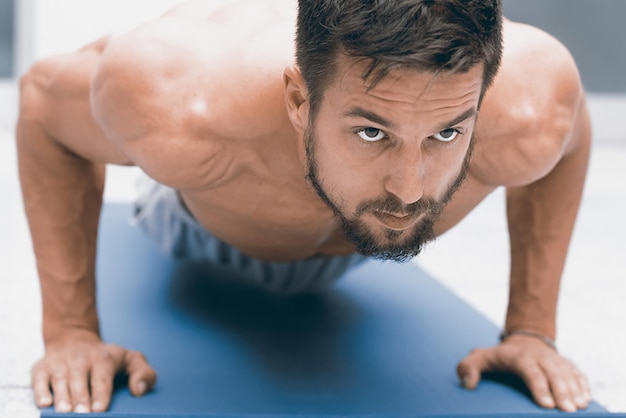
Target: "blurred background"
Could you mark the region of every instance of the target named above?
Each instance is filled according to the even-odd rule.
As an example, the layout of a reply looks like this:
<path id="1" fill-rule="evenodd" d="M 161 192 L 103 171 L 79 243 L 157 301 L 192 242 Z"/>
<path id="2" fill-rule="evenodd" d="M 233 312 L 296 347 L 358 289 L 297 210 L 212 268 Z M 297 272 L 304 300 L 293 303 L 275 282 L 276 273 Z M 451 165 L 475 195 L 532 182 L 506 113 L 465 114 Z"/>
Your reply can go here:
<path id="1" fill-rule="evenodd" d="M 626 12 L 626 2 L 622 0 L 599 0 L 595 1 L 581 0 L 504 0 L 504 15 L 513 20 L 528 23 L 541 28 L 552 34 L 567 46 L 577 62 L 586 89 L 591 92 L 616 93 L 626 94 L 626 26 L 623 22 Z"/>
<path id="2" fill-rule="evenodd" d="M 589 377 L 596 399 L 614 411 L 626 411 L 626 361 L 622 358 L 626 348 L 626 265 L 625 261 L 626 213 L 626 130 L 622 127 L 626 114 L 626 39 L 626 0 L 504 0 L 505 15 L 510 19 L 535 25 L 554 35 L 569 48 L 578 64 L 588 95 L 595 140 L 586 190 L 563 281 L 559 315 L 559 346 L 561 351 L 574 360 Z M 39 331 L 40 321 L 39 291 L 26 223 L 22 213 L 17 174 L 13 129 L 17 113 L 17 79 L 37 58 L 74 50 L 103 34 L 123 31 L 160 14 L 180 1 L 174 0 L 0 0 L 0 203 L 0 310 L 0 409 L 0 418 L 37 416 L 30 389 L 29 367 L 43 352 Z M 439 240 L 418 260 L 419 264 L 496 324 L 502 325 L 507 299 L 508 253 L 503 190 L 493 193 L 462 223 Z M 137 170 L 116 167 L 109 170 L 106 193 L 107 201 L 127 201 L 133 197 L 132 182 L 127 179 Z"/>

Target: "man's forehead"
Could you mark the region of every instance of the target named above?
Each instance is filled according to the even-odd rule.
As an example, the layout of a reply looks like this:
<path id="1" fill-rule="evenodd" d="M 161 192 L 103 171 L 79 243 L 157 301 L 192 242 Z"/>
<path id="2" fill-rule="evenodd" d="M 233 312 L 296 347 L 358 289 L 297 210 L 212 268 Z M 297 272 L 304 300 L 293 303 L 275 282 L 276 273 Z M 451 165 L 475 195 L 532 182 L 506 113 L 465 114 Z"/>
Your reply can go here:
<path id="1" fill-rule="evenodd" d="M 340 54 L 337 61 L 337 77 L 333 83 L 342 95 L 366 95 L 379 97 L 394 101 L 412 103 L 422 100 L 433 100 L 474 96 L 478 99 L 482 88 L 483 78 L 483 64 L 478 64 L 466 72 L 460 73 L 423 71 L 405 67 L 394 68 L 385 74 L 380 80 L 373 84 L 377 75 L 373 74 L 366 78 L 364 77 L 372 61 L 366 58 L 353 58 Z"/>

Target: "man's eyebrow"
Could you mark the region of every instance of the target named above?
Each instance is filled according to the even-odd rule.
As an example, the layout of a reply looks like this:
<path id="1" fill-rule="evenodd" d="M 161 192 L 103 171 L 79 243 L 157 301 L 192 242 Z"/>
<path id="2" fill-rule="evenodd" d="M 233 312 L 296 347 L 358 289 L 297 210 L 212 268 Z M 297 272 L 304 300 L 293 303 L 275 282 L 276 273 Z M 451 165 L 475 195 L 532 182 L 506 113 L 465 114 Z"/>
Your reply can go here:
<path id="1" fill-rule="evenodd" d="M 367 119 L 388 129 L 394 130 L 395 124 L 387 119 L 371 111 L 366 110 L 359 106 L 355 106 L 343 113 L 343 117 L 358 117 Z M 442 131 L 450 128 L 466 120 L 477 116 L 477 109 L 473 107 L 468 109 L 454 119 L 439 126 L 438 131 Z"/>
<path id="2" fill-rule="evenodd" d="M 395 126 L 395 124 L 387 119 L 373 112 L 366 110 L 359 106 L 355 106 L 343 113 L 343 117 L 358 117 L 367 119 L 371 121 L 388 129 L 393 129 Z"/>
<path id="3" fill-rule="evenodd" d="M 443 124 L 442 123 L 438 128 L 439 133 L 444 130 L 449 129 L 462 122 L 468 119 L 476 117 L 478 113 L 475 107 L 471 107 L 473 108 L 468 109 L 464 112 L 452 120 Z"/>

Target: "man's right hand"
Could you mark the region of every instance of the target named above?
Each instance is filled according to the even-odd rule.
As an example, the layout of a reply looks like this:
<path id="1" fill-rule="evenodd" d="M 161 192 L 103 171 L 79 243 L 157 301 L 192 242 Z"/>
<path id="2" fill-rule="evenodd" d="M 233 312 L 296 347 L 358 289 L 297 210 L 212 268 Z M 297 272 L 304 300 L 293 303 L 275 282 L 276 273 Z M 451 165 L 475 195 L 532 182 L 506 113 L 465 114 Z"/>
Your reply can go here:
<path id="1" fill-rule="evenodd" d="M 32 384 L 36 403 L 40 407 L 50 407 L 53 403 L 57 412 L 100 412 L 108 410 L 113 387 L 113 380 L 116 374 L 125 372 L 129 377 L 129 388 L 132 395 L 141 396 L 150 391 L 156 381 L 156 373 L 141 353 L 125 349 L 119 346 L 103 343 L 96 333 L 85 331 L 77 331 L 65 334 L 61 337 L 46 342 L 45 356 L 32 367 Z"/>

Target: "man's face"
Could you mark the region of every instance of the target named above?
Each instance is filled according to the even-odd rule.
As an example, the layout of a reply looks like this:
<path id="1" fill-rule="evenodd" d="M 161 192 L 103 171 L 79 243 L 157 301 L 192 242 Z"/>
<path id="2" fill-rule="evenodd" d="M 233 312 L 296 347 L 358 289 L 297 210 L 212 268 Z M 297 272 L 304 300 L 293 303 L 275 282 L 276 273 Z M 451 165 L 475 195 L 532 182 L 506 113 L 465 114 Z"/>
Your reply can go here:
<path id="1" fill-rule="evenodd" d="M 343 57 L 338 67 L 338 77 L 327 89 L 314 119 L 310 119 L 304 138 L 307 158 L 308 179 L 322 200 L 334 211 L 346 235 L 362 254 L 384 259 L 403 260 L 418 255 L 425 242 L 434 239 L 433 226 L 443 209 L 467 174 L 473 143 L 472 138 L 482 84 L 482 67 L 478 66 L 465 74 L 435 74 L 404 70 L 394 70 L 372 89 L 361 77 L 365 65 Z"/>

